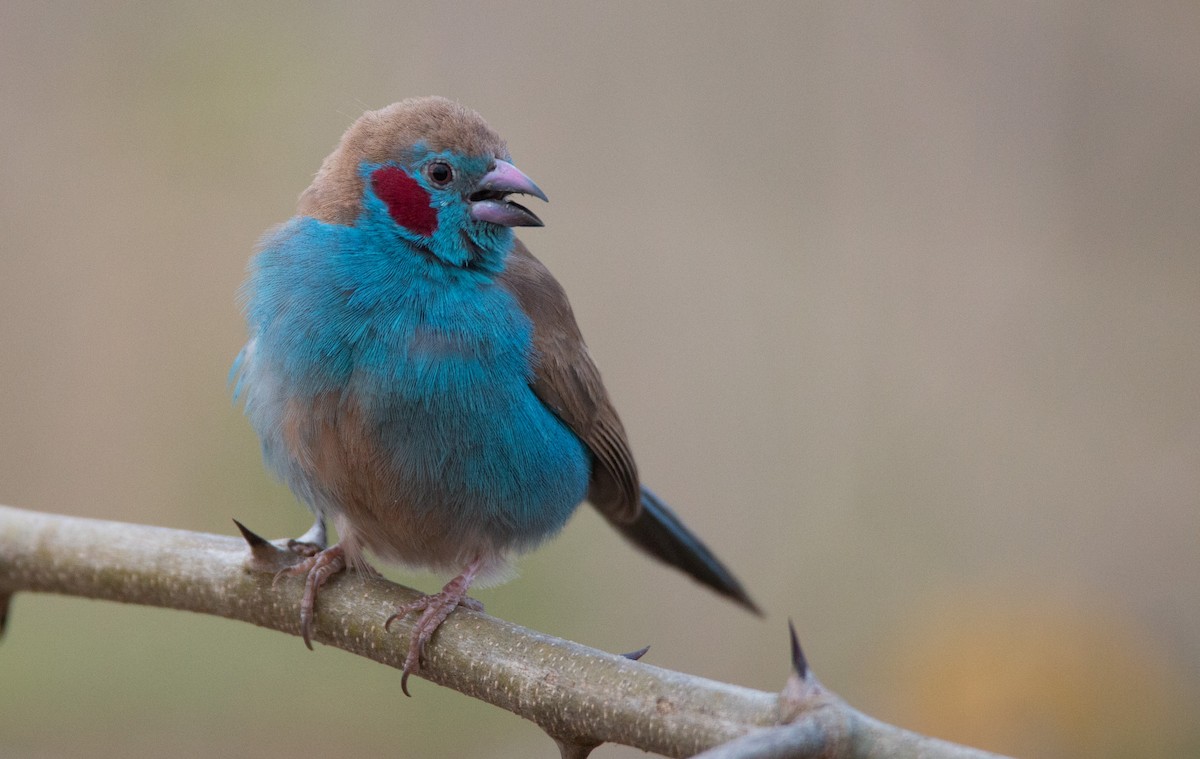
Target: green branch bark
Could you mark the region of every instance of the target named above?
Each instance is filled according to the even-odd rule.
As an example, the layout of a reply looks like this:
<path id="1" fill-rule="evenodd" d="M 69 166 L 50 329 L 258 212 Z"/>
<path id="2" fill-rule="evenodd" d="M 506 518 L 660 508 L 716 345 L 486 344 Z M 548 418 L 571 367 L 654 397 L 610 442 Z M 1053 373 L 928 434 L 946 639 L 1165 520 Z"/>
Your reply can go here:
<path id="1" fill-rule="evenodd" d="M 593 746 L 612 741 L 668 756 L 757 757 L 779 756 L 874 757 L 986 757 L 994 755 L 912 734 L 861 715 L 822 687 L 808 671 L 794 672 L 782 694 L 767 693 L 663 669 L 535 632 L 483 614 L 460 608 L 446 621 L 427 649 L 420 677 L 500 707 L 536 723 L 558 742 L 564 756 L 583 757 Z M 206 613 L 298 635 L 299 583 L 272 584 L 272 575 L 255 562 L 242 539 L 140 525 L 46 514 L 0 506 L 0 621 L 14 592 L 47 592 Z M 378 577 L 348 573 L 331 582 L 322 592 L 314 639 L 400 670 L 407 648 L 407 625 L 385 633 L 380 612 L 416 598 L 416 592 Z"/>

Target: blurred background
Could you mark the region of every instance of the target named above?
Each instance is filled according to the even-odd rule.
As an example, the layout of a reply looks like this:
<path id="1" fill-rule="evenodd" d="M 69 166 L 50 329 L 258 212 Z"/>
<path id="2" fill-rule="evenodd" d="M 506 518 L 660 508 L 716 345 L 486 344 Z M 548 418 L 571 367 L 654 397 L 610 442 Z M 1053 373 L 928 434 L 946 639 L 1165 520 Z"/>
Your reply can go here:
<path id="1" fill-rule="evenodd" d="M 445 94 L 477 109 L 507 138 L 516 163 L 550 194 L 545 227 L 521 235 L 562 281 L 628 429 L 646 479 L 738 573 L 769 615 L 760 621 L 634 552 L 586 508 L 556 541 L 520 561 L 521 578 L 479 594 L 493 615 L 614 652 L 651 645 L 650 663 L 770 691 L 782 687 L 788 664 L 786 619 L 793 618 L 818 676 L 863 711 L 913 729 L 1026 757 L 1200 755 L 1200 11 L 1196 3 L 580 3 L 2 3 L 0 13 L 0 501 L 11 506 L 231 534 L 234 516 L 270 537 L 299 534 L 308 513 L 262 470 L 255 436 L 229 396 L 225 375 L 245 336 L 234 294 L 259 234 L 292 214 L 296 198 L 345 128 L 364 110 L 417 94 Z M 0 757 L 260 756 L 555 756 L 553 745 L 530 723 L 419 680 L 406 700 L 396 672 L 325 647 L 310 654 L 297 639 L 214 618 L 66 598 L 18 595 L 0 655 Z M 392 573 L 396 579 L 432 591 L 446 578 Z M 635 757 L 642 752 L 605 746 L 597 757 Z"/>

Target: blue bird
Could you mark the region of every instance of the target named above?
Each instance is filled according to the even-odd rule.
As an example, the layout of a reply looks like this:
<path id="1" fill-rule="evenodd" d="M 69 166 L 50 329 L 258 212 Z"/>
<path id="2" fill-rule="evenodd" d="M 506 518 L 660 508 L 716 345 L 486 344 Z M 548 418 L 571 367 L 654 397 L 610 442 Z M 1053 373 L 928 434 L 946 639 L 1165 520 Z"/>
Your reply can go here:
<path id="1" fill-rule="evenodd" d="M 512 554 L 531 549 L 559 531 L 584 499 L 635 545 L 756 613 L 758 609 L 738 581 L 666 505 L 641 485 L 626 434 L 592 362 L 562 287 L 514 235 L 512 227 L 543 225 L 538 216 L 509 197 L 519 193 L 546 200 L 545 194 L 512 163 L 505 142 L 473 111 L 444 98 L 412 98 L 363 115 L 351 126 L 300 198 L 297 216 L 265 235 L 243 288 L 249 339 L 234 365 L 236 391 L 261 442 L 265 463 L 318 517 L 312 529 L 295 544 L 307 557 L 286 573 L 305 576 L 300 628 L 309 648 L 318 591 L 330 576 L 350 566 L 367 567 L 364 551 L 383 560 L 457 575 L 441 591 L 400 607 L 386 622 L 419 612 L 404 669 L 404 689 L 434 631 L 459 604 L 479 608 L 466 594 L 473 581 L 504 575 Z M 336 527 L 339 543 L 325 547 L 325 520 Z"/>

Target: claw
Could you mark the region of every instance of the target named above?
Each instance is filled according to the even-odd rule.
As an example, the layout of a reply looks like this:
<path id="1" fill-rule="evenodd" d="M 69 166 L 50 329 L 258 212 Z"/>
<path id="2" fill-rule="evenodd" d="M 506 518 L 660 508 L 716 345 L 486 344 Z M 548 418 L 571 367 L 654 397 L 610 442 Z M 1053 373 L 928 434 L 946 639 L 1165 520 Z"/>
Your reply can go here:
<path id="1" fill-rule="evenodd" d="M 448 616 L 460 605 L 481 612 L 484 606 L 478 601 L 465 596 L 482 562 L 477 558 L 458 576 L 445 585 L 440 593 L 423 596 L 398 608 L 385 622 L 385 629 L 389 629 L 393 622 L 415 612 L 422 612 L 412 628 L 409 649 L 404 661 L 401 683 L 402 691 L 406 696 L 410 696 L 407 685 L 409 676 L 420 672 L 420 660 L 426 645 Z"/>
<path id="2" fill-rule="evenodd" d="M 315 605 L 320 589 L 330 577 L 346 568 L 345 552 L 340 545 L 335 545 L 307 558 L 293 566 L 285 568 L 276 573 L 273 582 L 274 586 L 284 576 L 306 575 L 305 588 L 301 601 L 300 614 L 300 631 L 306 646 L 312 651 L 312 629 L 315 616 Z"/>

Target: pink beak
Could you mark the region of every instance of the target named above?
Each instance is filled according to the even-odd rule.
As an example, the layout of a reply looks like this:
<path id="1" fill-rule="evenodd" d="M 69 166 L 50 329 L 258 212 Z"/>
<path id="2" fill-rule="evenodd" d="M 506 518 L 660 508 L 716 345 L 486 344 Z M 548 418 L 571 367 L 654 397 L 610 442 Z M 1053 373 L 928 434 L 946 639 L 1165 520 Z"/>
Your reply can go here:
<path id="1" fill-rule="evenodd" d="M 523 226 L 543 226 L 543 222 L 531 211 L 507 198 L 508 194 L 516 193 L 527 194 L 548 202 L 548 198 L 531 179 L 507 161 L 497 160 L 493 168 L 482 178 L 468 197 L 471 217 L 476 220 L 488 222 L 508 227 Z"/>

